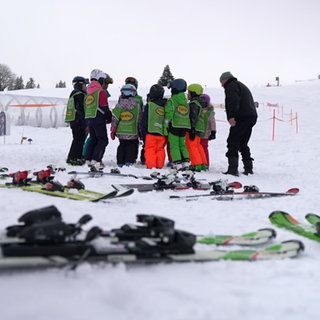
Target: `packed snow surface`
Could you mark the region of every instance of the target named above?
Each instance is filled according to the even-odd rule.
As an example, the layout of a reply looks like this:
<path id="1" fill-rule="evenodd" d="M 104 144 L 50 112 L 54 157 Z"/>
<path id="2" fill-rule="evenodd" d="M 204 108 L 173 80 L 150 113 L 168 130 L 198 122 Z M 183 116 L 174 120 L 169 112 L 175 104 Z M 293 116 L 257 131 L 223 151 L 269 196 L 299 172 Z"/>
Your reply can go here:
<path id="1" fill-rule="evenodd" d="M 272 243 L 293 239 L 303 240 L 306 249 L 298 258 L 282 260 L 247 262 L 236 261 L 128 266 L 123 264 L 113 265 L 90 265 L 84 262 L 74 271 L 51 269 L 39 271 L 8 272 L 0 274 L 0 293 L 1 320 L 49 320 L 64 319 L 73 320 L 104 319 L 133 320 L 149 319 L 156 320 L 218 320 L 241 319 L 249 320 L 286 319 L 318 319 L 320 244 L 276 227 L 277 237 Z M 217 130 L 217 139 L 210 142 L 210 171 L 203 173 L 197 173 L 195 177 L 209 181 L 221 179 L 238 180 L 244 185 L 257 185 L 261 191 L 285 191 L 292 187 L 300 187 L 300 193 L 293 197 L 251 200 L 217 201 L 206 197 L 193 201 L 169 199 L 172 194 L 187 195 L 201 192 L 190 190 L 141 193 L 135 192 L 130 197 L 112 200 L 107 203 L 94 203 L 64 199 L 15 189 L 0 189 L 0 228 L 16 223 L 19 216 L 30 210 L 52 205 L 58 208 L 67 222 L 73 222 L 87 212 L 94 217 L 85 228 L 97 225 L 104 229 L 116 228 L 126 223 L 135 223 L 135 215 L 141 213 L 162 215 L 175 220 L 177 228 L 199 234 L 240 234 L 272 226 L 267 217 L 273 210 L 282 210 L 290 213 L 303 222 L 307 212 L 319 213 L 320 194 L 316 185 L 320 175 L 319 162 L 320 151 L 319 136 L 319 122 L 320 80 L 277 87 L 251 87 L 255 100 L 260 103 L 258 110 L 259 118 L 254 129 L 250 145 L 254 162 L 254 175 L 234 177 L 221 174 L 227 168 L 226 149 L 226 140 L 229 128 L 223 108 L 216 108 Z M 21 170 L 37 171 L 45 168 L 50 163 L 63 168 L 71 141 L 71 131 L 69 127 L 43 128 L 16 125 L 12 122 L 10 136 L 0 137 L 0 166 L 8 167 L 10 172 Z M 101 178 L 80 177 L 87 189 L 103 192 L 111 191 L 111 183 L 138 183 L 134 178 L 105 176 Z M 103 160 L 107 171 L 116 166 L 115 157 L 118 140 L 110 141 Z M 147 176 L 153 171 L 138 165 L 130 168 L 123 168 L 121 172 Z M 224 103 L 224 94 L 222 88 L 208 89 L 214 103 Z M 70 177 L 66 172 L 56 172 L 56 179 L 65 184 Z M 84 171 L 88 168 L 67 166 L 67 171 L 75 169 Z M 26 139 L 21 143 L 22 136 L 33 139 L 30 144 Z M 46 92 L 39 89 L 38 96 L 46 96 Z M 276 116 L 273 139 L 273 115 Z M 117 92 L 111 98 L 117 99 Z M 169 171 L 165 167 L 161 173 Z M 197 249 L 204 248 L 198 244 Z"/>

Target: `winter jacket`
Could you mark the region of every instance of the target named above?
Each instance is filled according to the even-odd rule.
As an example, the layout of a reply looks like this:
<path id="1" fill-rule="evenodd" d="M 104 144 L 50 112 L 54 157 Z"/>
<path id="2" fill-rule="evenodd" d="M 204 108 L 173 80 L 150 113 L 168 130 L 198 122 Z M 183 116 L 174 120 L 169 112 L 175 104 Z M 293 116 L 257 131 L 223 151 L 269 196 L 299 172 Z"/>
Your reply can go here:
<path id="1" fill-rule="evenodd" d="M 118 103 L 117 104 L 113 110 L 111 129 L 116 128 L 121 120 L 115 115 L 120 111 L 116 109 L 121 109 L 120 113 L 128 111 L 129 113 L 133 115 L 135 114 L 134 109 L 138 107 L 137 114 L 137 119 L 135 119 L 135 122 L 137 126 L 136 129 L 136 133 L 134 134 L 122 134 L 116 133 L 116 135 L 119 139 L 128 140 L 134 140 L 139 138 L 140 134 L 139 130 L 142 116 L 142 111 L 140 106 L 141 102 L 140 102 L 139 98 L 134 97 L 130 96 L 129 97 L 123 96 L 121 96 Z"/>
<path id="2" fill-rule="evenodd" d="M 224 85 L 225 95 L 225 107 L 228 121 L 231 118 L 235 118 L 237 120 L 244 118 L 253 117 L 257 118 L 257 113 L 256 109 L 252 95 L 250 91 L 244 84 L 237 80 L 238 79 L 233 77 L 229 79 Z"/>
<path id="3" fill-rule="evenodd" d="M 216 133 L 216 126 L 215 113 L 213 105 L 209 105 L 202 109 L 203 114 L 208 112 L 210 114 L 207 121 L 207 124 L 205 133 L 202 136 L 201 134 L 201 138 L 208 139 L 211 133 L 211 131 L 215 131 Z M 205 115 L 204 115 L 205 117 L 207 116 Z"/>
<path id="4" fill-rule="evenodd" d="M 144 139 L 147 133 L 151 133 L 149 132 L 148 131 L 148 127 L 149 111 L 149 107 L 148 103 L 144 106 L 143 111 L 143 112 L 141 124 L 141 132 L 143 139 Z M 166 103 L 166 99 L 155 99 L 150 101 L 154 103 L 157 105 L 164 107 Z M 161 134 L 157 133 L 152 133 L 152 135 L 161 136 Z"/>
<path id="5" fill-rule="evenodd" d="M 112 114 L 109 108 L 107 92 L 106 91 L 102 89 L 102 87 L 98 81 L 93 80 L 89 85 L 87 88 L 87 94 L 92 94 L 97 91 L 100 90 L 99 97 L 99 108 L 98 110 L 95 118 L 92 118 L 86 119 L 88 125 L 91 126 L 104 123 L 111 123 L 112 119 Z"/>
<path id="6" fill-rule="evenodd" d="M 86 92 L 81 90 L 73 90 L 70 95 L 69 97 L 72 97 L 74 94 L 73 100 L 74 98 L 75 115 L 75 119 L 72 121 L 70 121 L 70 127 L 72 128 L 78 126 L 85 127 L 84 105 L 84 100 Z"/>
<path id="7" fill-rule="evenodd" d="M 203 124 L 203 130 L 200 131 L 199 121 L 201 121 L 200 117 L 204 117 L 202 115 L 202 110 L 205 106 L 205 99 L 200 96 L 198 96 L 191 99 L 189 104 L 190 112 L 190 117 L 191 129 L 195 129 L 196 130 L 196 134 L 199 136 L 204 132 L 206 128 L 204 128 L 204 121 Z"/>

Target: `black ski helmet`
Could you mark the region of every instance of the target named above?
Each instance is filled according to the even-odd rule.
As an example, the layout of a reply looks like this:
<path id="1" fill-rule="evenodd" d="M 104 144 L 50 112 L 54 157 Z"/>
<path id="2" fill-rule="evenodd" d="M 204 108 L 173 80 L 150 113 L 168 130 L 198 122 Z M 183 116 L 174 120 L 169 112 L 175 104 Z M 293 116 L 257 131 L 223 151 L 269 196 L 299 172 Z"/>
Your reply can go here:
<path id="1" fill-rule="evenodd" d="M 72 81 L 72 84 L 75 85 L 77 83 L 82 83 L 89 84 L 89 79 L 85 78 L 81 76 L 75 76 Z"/>
<path id="2" fill-rule="evenodd" d="M 173 93 L 185 92 L 187 89 L 187 84 L 185 80 L 180 78 L 172 80 L 168 85 L 168 88 L 172 90 L 172 94 Z"/>
<path id="3" fill-rule="evenodd" d="M 165 93 L 163 86 L 162 86 L 158 84 L 155 84 L 151 86 L 149 93 L 149 98 L 152 99 L 162 99 L 164 95 L 164 91 Z"/>

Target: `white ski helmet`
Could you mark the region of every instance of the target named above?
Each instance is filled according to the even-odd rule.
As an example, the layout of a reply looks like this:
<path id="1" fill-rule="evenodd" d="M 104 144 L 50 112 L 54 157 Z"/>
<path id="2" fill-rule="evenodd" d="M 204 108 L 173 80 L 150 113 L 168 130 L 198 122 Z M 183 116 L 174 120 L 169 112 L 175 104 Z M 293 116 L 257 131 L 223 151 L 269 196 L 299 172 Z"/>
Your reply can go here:
<path id="1" fill-rule="evenodd" d="M 137 92 L 136 87 L 134 85 L 130 84 L 125 84 L 121 89 L 121 93 L 126 96 L 136 96 Z"/>
<path id="2" fill-rule="evenodd" d="M 90 76 L 91 81 L 92 79 L 99 80 L 101 78 L 106 79 L 106 72 L 105 74 L 102 70 L 98 69 L 95 69 L 91 71 Z"/>

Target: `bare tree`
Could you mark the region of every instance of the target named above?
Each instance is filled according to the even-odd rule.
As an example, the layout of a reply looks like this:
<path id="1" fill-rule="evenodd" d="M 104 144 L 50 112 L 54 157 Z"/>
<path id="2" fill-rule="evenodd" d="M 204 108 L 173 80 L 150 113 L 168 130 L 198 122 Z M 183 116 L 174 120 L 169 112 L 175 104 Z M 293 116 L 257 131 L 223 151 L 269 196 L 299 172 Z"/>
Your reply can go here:
<path id="1" fill-rule="evenodd" d="M 4 64 L 0 64 L 0 91 L 4 91 L 5 88 L 12 89 L 14 85 L 15 77 L 15 75 L 8 66 Z"/>

